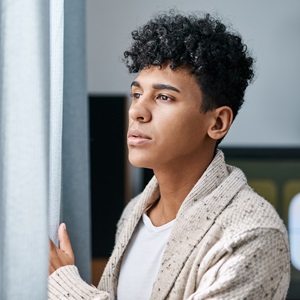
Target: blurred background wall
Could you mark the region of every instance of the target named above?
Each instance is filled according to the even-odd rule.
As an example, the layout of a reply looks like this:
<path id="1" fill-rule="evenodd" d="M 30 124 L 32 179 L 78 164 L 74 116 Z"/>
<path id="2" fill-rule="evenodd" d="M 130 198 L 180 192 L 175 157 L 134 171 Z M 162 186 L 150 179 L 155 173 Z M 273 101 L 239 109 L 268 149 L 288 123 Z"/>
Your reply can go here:
<path id="1" fill-rule="evenodd" d="M 178 1 L 166 0 L 162 1 L 156 0 L 149 1 L 125 0 L 88 0 L 87 2 L 88 89 L 90 93 L 121 94 L 128 93 L 131 79 L 121 60 L 123 52 L 128 47 L 131 37 L 130 32 L 148 20 L 155 12 L 177 6 L 179 10 L 191 12 L 195 10 L 205 11 L 220 14 L 234 26 L 242 35 L 246 43 L 257 59 L 256 68 L 256 81 L 248 89 L 244 106 L 230 132 L 224 141 L 224 145 L 235 146 L 300 146 L 299 98 L 300 62 L 299 56 L 300 50 L 300 2 L 296 0 L 283 1 L 279 0 L 248 1 L 244 0 L 185 0 Z"/>

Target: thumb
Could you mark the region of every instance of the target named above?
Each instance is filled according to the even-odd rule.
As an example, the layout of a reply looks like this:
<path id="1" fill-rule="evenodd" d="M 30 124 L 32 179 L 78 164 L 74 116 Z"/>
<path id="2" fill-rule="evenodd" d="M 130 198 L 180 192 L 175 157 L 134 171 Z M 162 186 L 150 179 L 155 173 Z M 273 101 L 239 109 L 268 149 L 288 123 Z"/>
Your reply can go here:
<path id="1" fill-rule="evenodd" d="M 61 250 L 71 257 L 74 258 L 74 256 L 70 240 L 67 232 L 65 223 L 61 223 L 58 230 L 58 237 L 60 244 L 60 250 Z"/>

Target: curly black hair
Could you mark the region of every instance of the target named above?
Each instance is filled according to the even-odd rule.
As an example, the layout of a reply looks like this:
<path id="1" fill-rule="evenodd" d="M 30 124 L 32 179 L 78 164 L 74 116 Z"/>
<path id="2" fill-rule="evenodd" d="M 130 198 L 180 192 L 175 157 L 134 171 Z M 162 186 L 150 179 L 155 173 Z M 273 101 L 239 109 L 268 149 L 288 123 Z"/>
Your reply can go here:
<path id="1" fill-rule="evenodd" d="M 167 62 L 171 69 L 183 67 L 188 67 L 191 72 L 195 77 L 204 96 L 202 104 L 202 111 L 206 112 L 225 105 L 230 107 L 233 111 L 234 119 L 237 114 L 244 101 L 244 94 L 247 87 L 254 77 L 254 60 L 251 56 L 239 33 L 229 30 L 229 26 L 227 26 L 217 18 L 213 17 L 209 13 L 199 16 L 195 14 L 185 15 L 179 13 L 174 10 L 172 10 L 167 13 L 161 13 L 139 28 L 131 33 L 133 40 L 129 50 L 124 52 L 124 61 L 130 73 L 135 73 L 140 71 L 144 68 L 153 65 L 161 66 Z"/>

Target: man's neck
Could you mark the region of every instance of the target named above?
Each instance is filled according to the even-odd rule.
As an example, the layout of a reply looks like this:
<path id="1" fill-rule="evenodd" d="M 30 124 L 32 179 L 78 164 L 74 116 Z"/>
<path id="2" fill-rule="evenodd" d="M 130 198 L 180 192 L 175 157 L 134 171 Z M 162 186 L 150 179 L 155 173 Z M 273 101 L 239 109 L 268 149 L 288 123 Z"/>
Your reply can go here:
<path id="1" fill-rule="evenodd" d="M 162 169 L 154 170 L 154 173 L 158 181 L 160 192 L 160 198 L 148 211 L 148 215 L 154 226 L 161 226 L 169 222 L 175 218 L 180 207 L 184 200 L 207 168 L 213 158 L 213 155 L 204 160 L 203 159 L 197 163 L 192 162 L 183 164 L 172 168 L 168 168 L 168 171 Z"/>

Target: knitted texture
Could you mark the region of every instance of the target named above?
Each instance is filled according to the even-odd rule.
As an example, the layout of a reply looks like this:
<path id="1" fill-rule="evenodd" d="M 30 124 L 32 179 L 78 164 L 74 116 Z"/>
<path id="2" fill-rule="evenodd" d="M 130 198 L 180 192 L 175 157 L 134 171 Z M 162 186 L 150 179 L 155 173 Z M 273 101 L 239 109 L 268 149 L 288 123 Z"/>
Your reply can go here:
<path id="1" fill-rule="evenodd" d="M 77 267 L 73 266 L 66 266 L 58 269 L 49 277 L 48 282 L 48 299 L 54 300 L 61 299 L 82 299 L 105 300 L 110 299 L 108 293 L 100 291 L 95 287 L 84 282 L 79 275 Z"/>
<path id="2" fill-rule="evenodd" d="M 282 221 L 271 204 L 254 192 L 247 184 L 246 178 L 242 171 L 237 168 L 225 164 L 223 153 L 219 150 L 212 162 L 181 205 L 164 253 L 158 274 L 152 290 L 151 300 L 170 299 L 174 300 L 229 299 L 285 299 L 290 281 L 290 260 L 288 239 L 286 229 Z M 108 262 L 98 286 L 98 290 L 105 291 L 109 294 L 109 299 L 116 299 L 116 293 L 120 266 L 124 252 L 137 224 L 146 208 L 159 197 L 159 188 L 157 180 L 153 177 L 143 192 L 132 200 L 125 209 L 118 223 L 115 248 Z M 77 286 L 80 287 L 80 278 L 77 278 Z M 92 297 L 82 299 L 97 299 Z M 53 299 L 66 299 L 64 298 L 49 298 Z"/>
<path id="3" fill-rule="evenodd" d="M 175 300 L 190 299 L 285 299 L 289 284 L 290 272 L 289 248 L 286 228 L 273 207 L 264 199 L 255 193 L 247 184 L 246 177 L 240 169 L 225 164 L 223 153 L 219 150 L 210 165 L 186 198 L 180 208 L 170 237 L 161 262 L 161 266 L 153 288 L 151 299 L 171 299 Z M 113 264 L 109 261 L 98 286 L 102 290 L 107 290 L 114 300 L 120 264 L 126 246 L 139 219 L 146 207 L 159 196 L 159 189 L 157 181 L 154 176 L 143 192 L 129 203 L 119 221 L 117 231 L 116 246 L 111 257 Z M 249 272 L 245 265 L 257 266 Z M 270 274 L 278 274 L 271 279 Z M 253 260 L 254 255 L 260 259 Z"/>

